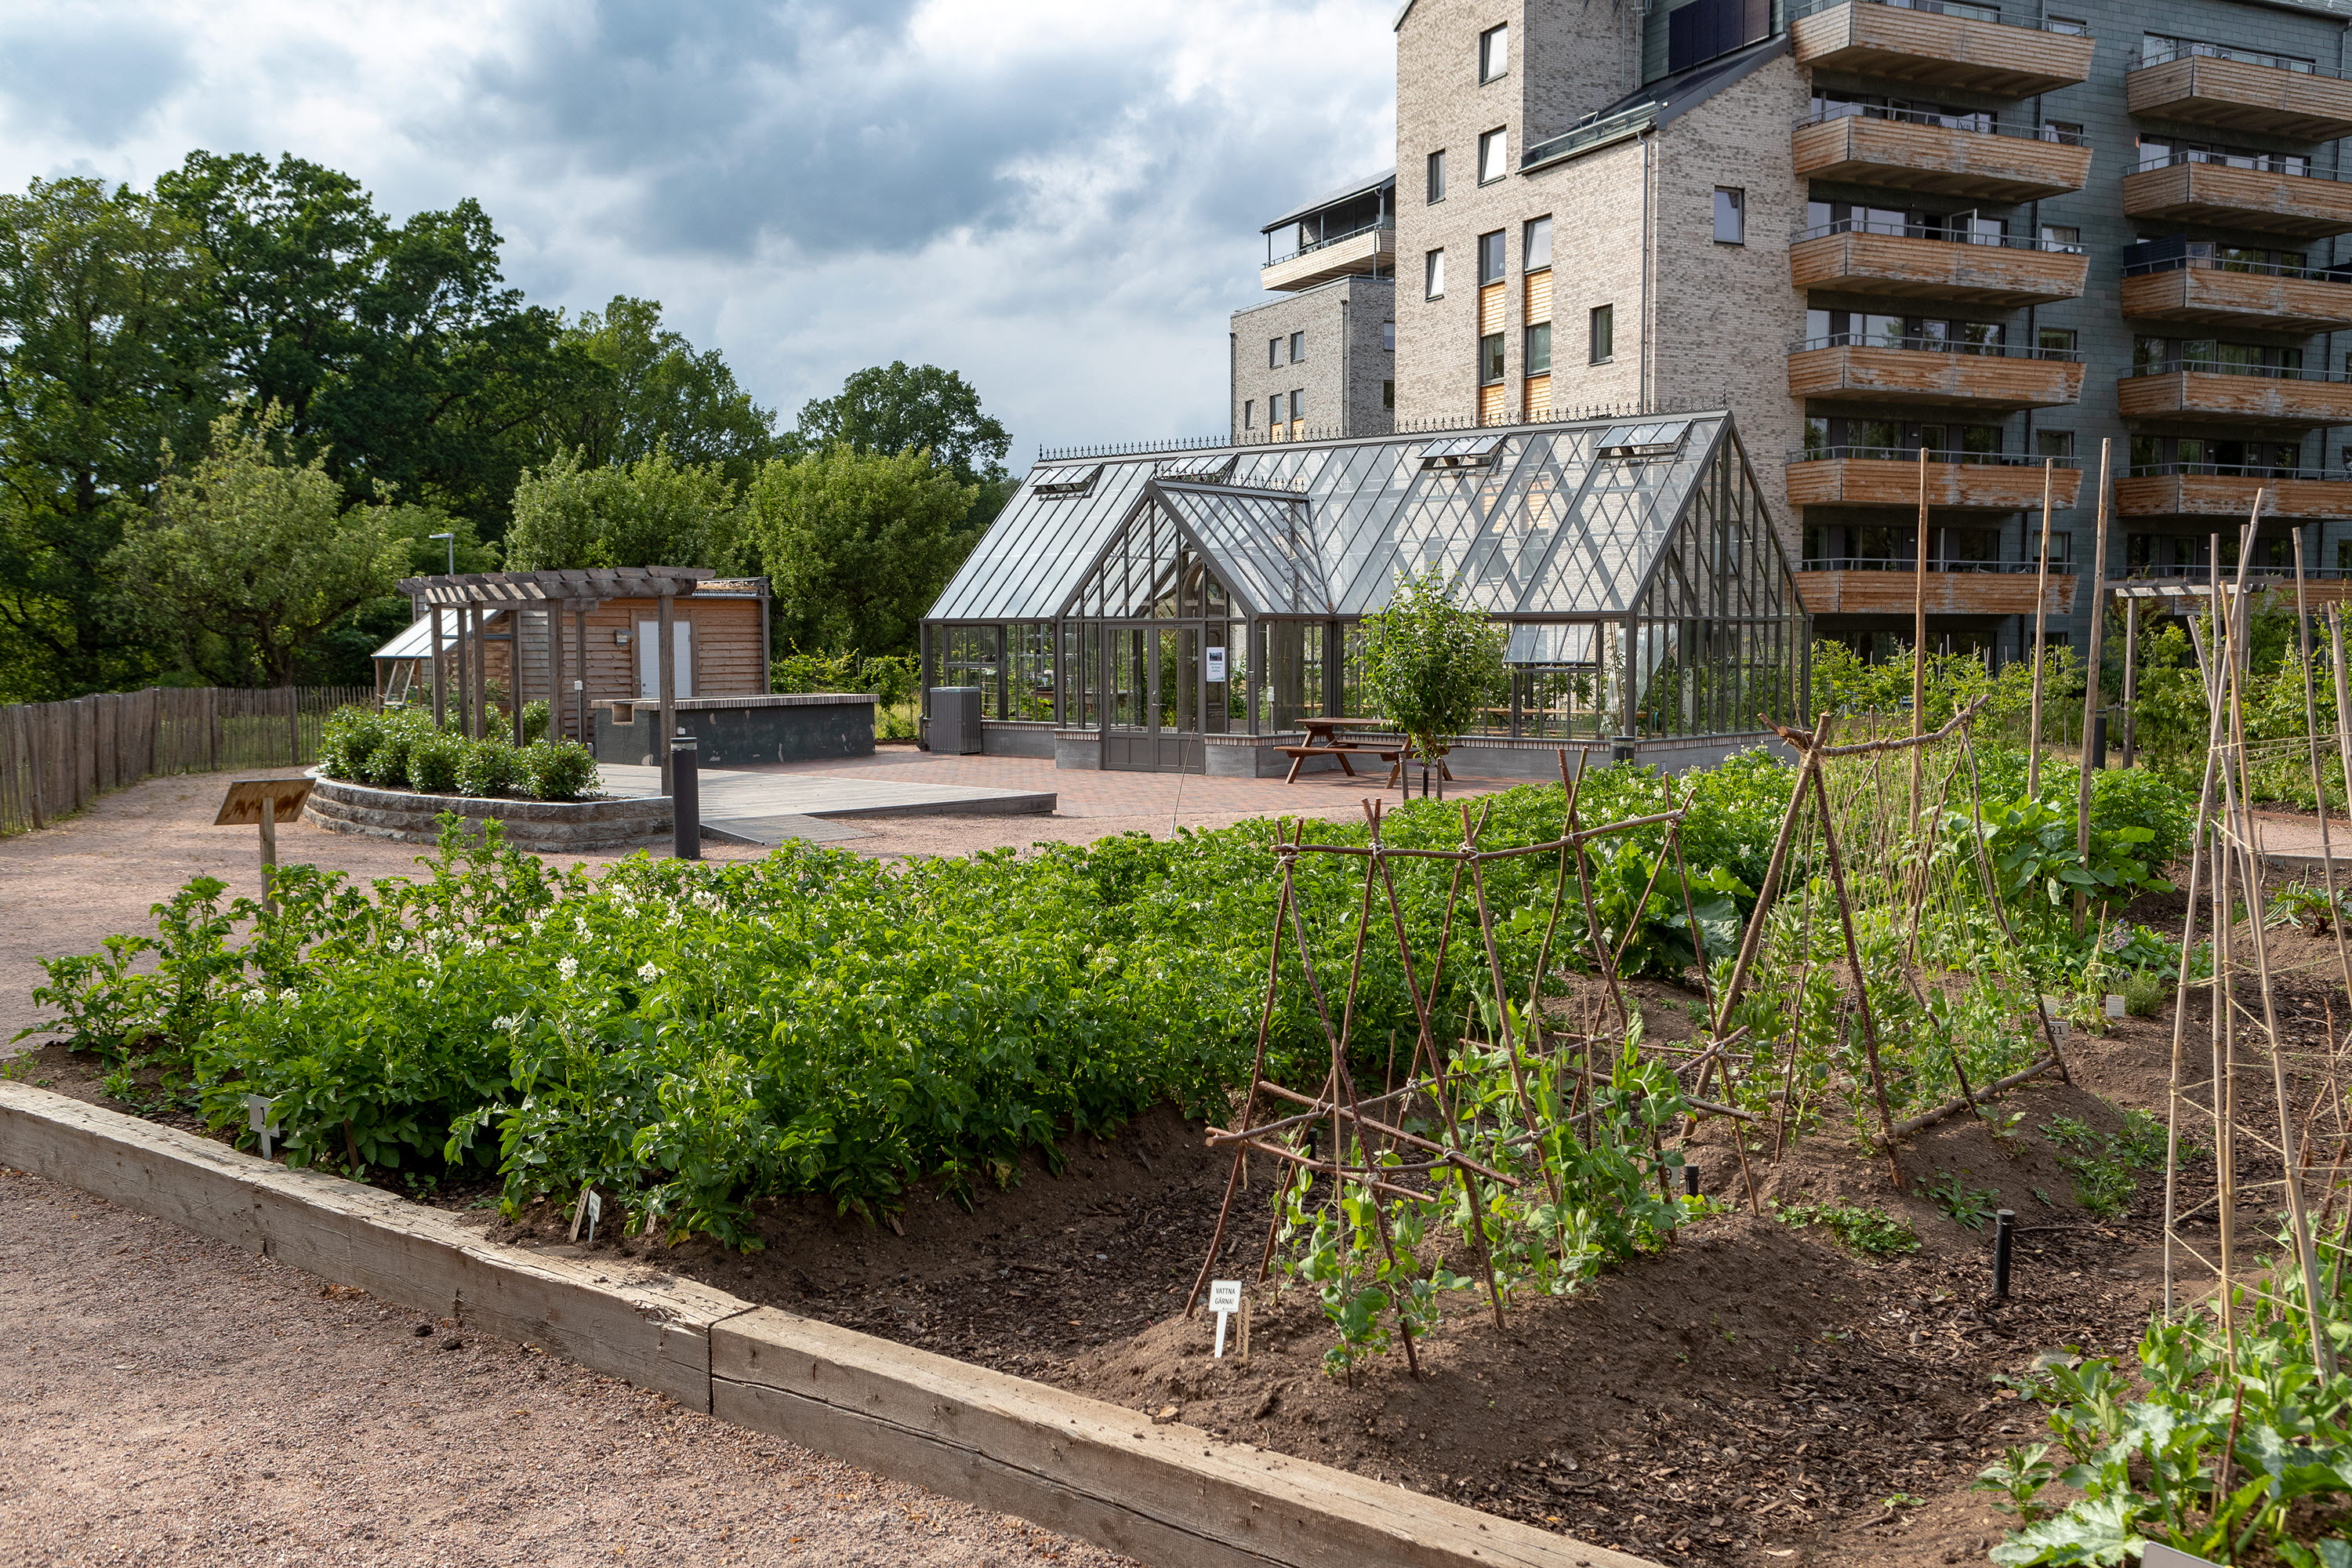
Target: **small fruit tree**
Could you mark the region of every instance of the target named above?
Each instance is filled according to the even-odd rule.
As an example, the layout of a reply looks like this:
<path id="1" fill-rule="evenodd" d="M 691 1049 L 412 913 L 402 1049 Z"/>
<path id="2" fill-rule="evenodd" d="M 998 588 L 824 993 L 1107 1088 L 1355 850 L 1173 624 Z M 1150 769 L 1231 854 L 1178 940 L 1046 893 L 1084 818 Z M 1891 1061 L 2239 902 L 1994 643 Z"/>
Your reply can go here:
<path id="1" fill-rule="evenodd" d="M 1433 565 L 1422 574 L 1402 579 L 1386 608 L 1363 619 L 1367 691 L 1387 720 L 1405 735 L 1411 753 L 1427 764 L 1443 755 L 1447 740 L 1471 726 L 1503 679 L 1505 630 L 1480 612 L 1454 603 L 1443 570 Z"/>

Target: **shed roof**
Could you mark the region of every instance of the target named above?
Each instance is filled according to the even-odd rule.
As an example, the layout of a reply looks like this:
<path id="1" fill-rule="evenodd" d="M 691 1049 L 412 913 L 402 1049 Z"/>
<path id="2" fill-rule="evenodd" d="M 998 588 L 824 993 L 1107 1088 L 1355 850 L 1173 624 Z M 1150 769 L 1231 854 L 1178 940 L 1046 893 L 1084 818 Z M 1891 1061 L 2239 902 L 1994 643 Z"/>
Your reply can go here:
<path id="1" fill-rule="evenodd" d="M 710 568 L 652 566 L 439 575 L 402 579 L 396 591 L 429 605 L 447 605 L 556 600 L 594 600 L 691 595 L 717 575 Z"/>

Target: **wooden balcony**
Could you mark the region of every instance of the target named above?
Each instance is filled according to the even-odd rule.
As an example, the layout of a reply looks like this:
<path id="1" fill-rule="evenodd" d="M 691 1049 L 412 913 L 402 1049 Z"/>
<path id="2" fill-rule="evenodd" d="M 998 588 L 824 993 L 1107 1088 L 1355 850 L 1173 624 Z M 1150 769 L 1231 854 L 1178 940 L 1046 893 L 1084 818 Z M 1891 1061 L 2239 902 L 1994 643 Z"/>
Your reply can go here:
<path id="1" fill-rule="evenodd" d="M 1811 615 L 1909 615 L 1914 612 L 1920 574 L 1905 570 L 1847 570 L 1843 571 L 1800 571 L 1794 574 L 1805 609 Z M 2032 571 L 1991 573 L 1929 571 L 1927 574 L 1927 612 L 1931 615 L 2035 615 L 2038 574 Z M 2050 614 L 2069 614 L 2074 599 L 2075 577 L 2053 572 L 2048 581 L 2047 605 Z"/>
<path id="2" fill-rule="evenodd" d="M 2016 308 L 2078 297 L 2084 292 L 2088 267 L 2086 255 L 1868 232 L 1831 233 L 1798 241 L 1790 249 L 1793 287 L 2004 308 Z"/>
<path id="3" fill-rule="evenodd" d="M 1395 229 L 1376 227 L 1265 265 L 1261 269 L 1261 287 L 1269 291 L 1295 291 L 1353 274 L 1394 274 Z"/>
<path id="4" fill-rule="evenodd" d="M 2284 479 L 2204 473 L 2128 475 L 2116 481 L 2114 508 L 2117 516 L 2136 518 L 2196 518 L 2230 519 L 2242 523 L 2249 518 L 2258 492 L 2266 492 L 2264 518 L 2323 521 L 2352 520 L 2352 479 Z"/>
<path id="5" fill-rule="evenodd" d="M 2119 412 L 2127 418 L 2224 422 L 2235 426 L 2301 430 L 2326 425 L 2352 424 L 2352 384 L 2336 381 L 2291 379 L 2187 369 L 2154 374 L 2125 376 L 2117 382 Z"/>
<path id="6" fill-rule="evenodd" d="M 2352 83 L 2333 77 L 2242 61 L 2194 56 L 2128 70 L 2126 80 L 2129 113 L 2257 133 L 2312 144 L 2352 135 Z"/>
<path id="7" fill-rule="evenodd" d="M 2083 364 L 2053 359 L 1958 353 L 1901 348 L 1839 345 L 1798 349 L 1789 356 L 1790 395 L 1800 398 L 1848 397 L 1889 405 L 2013 409 L 2056 405 L 2079 401 L 2084 374 Z"/>
<path id="8" fill-rule="evenodd" d="M 2130 217 L 2312 238 L 2352 231 L 2352 184 L 2255 169 L 2234 168 L 2217 163 L 2184 162 L 2133 172 L 2124 178 L 2124 211 Z"/>
<path id="9" fill-rule="evenodd" d="M 1916 507 L 1919 500 L 1921 465 L 1915 459 L 1826 457 L 1789 461 L 1785 471 L 1789 503 L 1792 506 L 1831 506 Z M 2038 510 L 2042 503 L 2043 470 L 2039 463 L 2029 466 L 1932 461 L 1927 465 L 1927 504 L 1937 509 L 1997 511 Z M 2079 470 L 2061 467 L 2052 471 L 2052 504 L 2062 509 L 2074 506 L 2083 479 Z"/>
<path id="10" fill-rule="evenodd" d="M 2024 98 L 2086 80 L 2093 54 L 2093 38 L 1853 0 L 1796 21 L 1790 31 L 1799 65 L 1928 86 L 1959 89 L 2002 98 Z"/>
<path id="11" fill-rule="evenodd" d="M 2135 319 L 2305 335 L 2352 328 L 2352 282 L 2221 269 L 2209 266 L 2190 266 L 2125 277 L 2121 292 L 2121 314 Z"/>
<path id="12" fill-rule="evenodd" d="M 1955 195 L 2003 204 L 2031 201 L 2083 188 L 2088 179 L 2090 148 L 1864 115 L 1848 115 L 1798 126 L 1794 132 L 1795 172 L 1799 176 Z"/>

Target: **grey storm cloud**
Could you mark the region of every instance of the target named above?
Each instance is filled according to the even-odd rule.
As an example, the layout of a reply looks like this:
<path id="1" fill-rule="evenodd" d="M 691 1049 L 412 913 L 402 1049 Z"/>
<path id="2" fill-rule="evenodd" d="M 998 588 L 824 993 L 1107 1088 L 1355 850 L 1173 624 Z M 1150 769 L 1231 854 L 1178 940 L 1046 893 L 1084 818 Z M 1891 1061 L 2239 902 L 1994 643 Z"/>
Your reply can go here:
<path id="1" fill-rule="evenodd" d="M 805 255 L 914 248 L 953 230 L 983 234 L 1022 223 L 1032 194 L 1010 171 L 1022 161 L 1086 146 L 1148 116 L 1153 138 L 1181 147 L 1200 127 L 1171 124 L 1151 60 L 1029 49 L 997 68 L 946 74 L 907 47 L 910 5 L 761 5 L 708 0 L 660 15 L 609 5 L 589 10 L 590 23 L 539 33 L 519 57 L 477 67 L 469 79 L 469 124 L 443 132 L 541 149 L 571 173 L 622 178 L 634 194 L 621 218 L 644 246 L 747 254 L 767 237 L 784 235 Z"/>
<path id="2" fill-rule="evenodd" d="M 131 28 L 90 16 L 64 21 L 21 16 L 0 20 L 0 75 L 5 78 L 5 114 L 20 132 L 68 134 L 95 150 L 111 149 L 141 128 L 192 73 L 184 39 L 159 20 Z"/>

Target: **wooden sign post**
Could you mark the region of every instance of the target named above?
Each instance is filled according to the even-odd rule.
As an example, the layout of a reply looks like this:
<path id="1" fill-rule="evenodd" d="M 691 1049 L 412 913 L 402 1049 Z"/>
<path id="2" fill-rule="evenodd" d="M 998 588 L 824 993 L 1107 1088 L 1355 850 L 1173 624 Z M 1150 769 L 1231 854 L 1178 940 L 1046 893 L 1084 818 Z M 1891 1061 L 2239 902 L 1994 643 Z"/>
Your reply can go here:
<path id="1" fill-rule="evenodd" d="M 306 802 L 314 781 L 306 777 L 233 780 L 215 820 L 215 826 L 259 826 L 261 906 L 266 912 L 276 912 L 273 877 L 276 865 L 276 823 L 280 820 L 292 821 Z"/>

